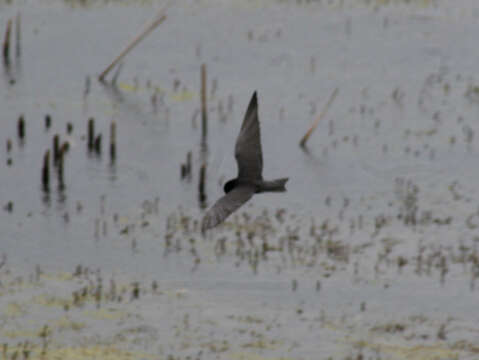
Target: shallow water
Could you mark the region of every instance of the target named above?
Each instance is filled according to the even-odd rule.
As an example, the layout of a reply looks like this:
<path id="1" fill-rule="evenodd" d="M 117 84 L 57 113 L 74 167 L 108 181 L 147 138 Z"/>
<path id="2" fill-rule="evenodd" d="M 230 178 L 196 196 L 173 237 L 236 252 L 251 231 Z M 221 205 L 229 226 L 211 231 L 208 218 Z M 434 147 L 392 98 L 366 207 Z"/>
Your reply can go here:
<path id="1" fill-rule="evenodd" d="M 239 359 L 307 358 L 466 359 L 477 358 L 477 277 L 479 273 L 476 229 L 479 224 L 475 138 L 479 102 L 476 73 L 477 6 L 471 1 L 450 3 L 438 1 L 224 2 L 214 0 L 175 4 L 167 10 L 167 20 L 126 58 L 115 86 L 100 84 L 95 78 L 163 4 L 154 2 L 29 2 L 0 3 L 0 24 L 21 11 L 21 55 L 4 68 L 0 93 L 3 123 L 0 142 L 12 141 L 12 151 L 0 150 L 0 205 L 14 204 L 0 216 L 1 248 L 6 260 L 0 269 L 2 322 L 1 343 L 8 344 L 10 357 L 19 342 L 29 341 L 32 357 L 39 357 L 46 343 L 50 356 L 94 358 L 202 358 Z M 222 195 L 222 184 L 236 173 L 232 147 L 253 90 L 258 90 L 265 178 L 290 177 L 287 193 L 256 196 L 219 228 L 202 237 L 198 227 L 203 212 L 198 199 L 198 177 L 201 161 L 207 161 L 207 206 Z M 53 165 L 50 193 L 41 190 L 42 159 L 56 133 L 71 145 L 64 164 L 65 189 L 59 191 Z M 200 67 L 203 62 L 208 68 L 209 126 L 206 151 L 202 151 L 199 109 Z M 340 93 L 308 142 L 307 152 L 297 145 L 336 87 Z M 86 150 L 87 120 L 94 116 L 96 133 L 102 133 L 102 155 Z M 117 158 L 113 164 L 109 158 L 109 126 L 113 119 L 117 126 Z M 180 180 L 180 168 L 190 150 L 194 156 L 192 178 Z M 23 144 L 17 139 L 17 119 L 24 114 L 27 134 Z M 86 287 L 88 292 L 79 300 L 72 294 Z M 52 116 L 52 128 L 45 129 L 45 114 Z M 72 135 L 66 135 L 67 122 L 73 125 Z M 48 336 L 38 336 L 47 324 Z M 119 283 L 113 292 L 111 279 Z"/>

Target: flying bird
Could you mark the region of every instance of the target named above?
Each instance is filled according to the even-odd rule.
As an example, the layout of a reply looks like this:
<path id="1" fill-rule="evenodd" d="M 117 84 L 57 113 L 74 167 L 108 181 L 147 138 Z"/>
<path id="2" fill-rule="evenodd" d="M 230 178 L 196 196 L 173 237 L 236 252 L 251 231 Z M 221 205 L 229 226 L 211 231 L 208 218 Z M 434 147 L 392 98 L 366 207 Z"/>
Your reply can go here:
<path id="1" fill-rule="evenodd" d="M 255 193 L 270 192 L 282 192 L 286 191 L 285 185 L 289 178 L 282 178 L 270 181 L 264 180 L 262 176 L 263 164 L 258 113 L 257 95 L 255 91 L 247 109 L 235 146 L 235 156 L 238 167 L 238 176 L 228 181 L 224 186 L 225 195 L 218 200 L 207 212 L 202 221 L 202 230 L 203 232 L 220 224 L 231 214 L 250 199 Z"/>

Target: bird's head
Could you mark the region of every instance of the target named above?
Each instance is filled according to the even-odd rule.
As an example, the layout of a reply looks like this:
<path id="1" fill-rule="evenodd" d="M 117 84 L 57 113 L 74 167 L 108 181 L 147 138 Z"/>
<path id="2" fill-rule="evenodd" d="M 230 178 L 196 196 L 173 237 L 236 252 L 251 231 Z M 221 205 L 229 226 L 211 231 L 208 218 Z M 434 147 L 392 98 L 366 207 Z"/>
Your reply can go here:
<path id="1" fill-rule="evenodd" d="M 236 179 L 232 179 L 226 182 L 224 186 L 224 192 L 227 193 L 234 189 L 236 187 L 237 183 L 237 179 L 235 178 Z"/>

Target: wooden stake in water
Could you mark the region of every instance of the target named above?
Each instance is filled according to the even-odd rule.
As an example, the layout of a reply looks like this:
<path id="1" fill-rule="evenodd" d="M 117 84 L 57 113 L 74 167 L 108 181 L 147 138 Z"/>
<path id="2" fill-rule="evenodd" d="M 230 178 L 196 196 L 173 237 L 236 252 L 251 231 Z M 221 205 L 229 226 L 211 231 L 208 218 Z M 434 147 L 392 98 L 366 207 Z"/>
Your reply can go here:
<path id="1" fill-rule="evenodd" d="M 64 155 L 69 152 L 70 147 L 70 143 L 67 141 L 65 141 L 60 148 L 60 152 Z"/>
<path id="2" fill-rule="evenodd" d="M 45 128 L 48 129 L 51 127 L 51 117 L 48 113 L 45 117 Z"/>
<path id="3" fill-rule="evenodd" d="M 94 147 L 95 151 L 98 155 L 101 155 L 101 148 L 102 136 L 100 133 L 95 139 L 94 143 Z"/>
<path id="4" fill-rule="evenodd" d="M 21 52 L 21 15 L 19 12 L 16 17 L 15 23 L 16 29 L 16 52 L 15 54 L 17 59 L 20 58 Z"/>
<path id="5" fill-rule="evenodd" d="M 64 160 L 65 154 L 62 152 L 64 151 L 59 151 L 59 155 L 57 168 L 58 182 L 58 188 L 60 191 L 64 190 L 65 186 L 64 179 Z"/>
<path id="6" fill-rule="evenodd" d="M 43 189 L 45 192 L 49 192 L 50 186 L 49 188 L 50 174 L 50 169 L 49 171 L 50 165 L 50 150 L 47 150 L 44 155 L 42 173 L 42 185 Z"/>
<path id="7" fill-rule="evenodd" d="M 94 147 L 94 137 L 95 139 L 94 130 L 94 119 L 92 116 L 88 121 L 88 131 L 87 129 L 88 135 L 88 145 L 87 143 L 88 149 L 89 151 L 93 151 Z"/>
<path id="8" fill-rule="evenodd" d="M 186 168 L 186 172 L 188 177 L 191 177 L 192 167 L 192 153 L 190 150 L 187 154 Z"/>
<path id="9" fill-rule="evenodd" d="M 115 162 L 116 158 L 116 122 L 114 121 L 112 121 L 110 127 L 110 160 L 112 164 Z"/>
<path id="10" fill-rule="evenodd" d="M 206 64 L 202 64 L 201 67 L 201 105 L 202 127 L 202 139 L 203 143 L 206 140 L 208 127 L 207 120 L 207 86 L 206 81 L 207 83 L 207 75 Z"/>
<path id="11" fill-rule="evenodd" d="M 53 138 L 53 162 L 56 166 L 57 165 L 59 160 L 60 154 L 60 147 L 59 142 L 60 144 L 60 139 L 58 134 L 55 134 Z"/>
<path id="12" fill-rule="evenodd" d="M 324 117 L 327 111 L 337 95 L 339 90 L 340 89 L 336 88 L 331 95 L 327 103 L 323 109 L 323 110 L 316 119 L 311 127 L 306 133 L 301 140 L 299 144 L 303 149 L 306 145 L 307 140 L 308 140 L 312 133 L 318 125 L 320 120 Z"/>
<path id="13" fill-rule="evenodd" d="M 187 176 L 186 167 L 186 165 L 185 164 L 181 164 L 180 171 L 180 175 L 182 180 Z"/>
<path id="14" fill-rule="evenodd" d="M 25 138 L 25 120 L 23 115 L 20 115 L 17 125 L 18 135 L 19 139 L 23 141 Z"/>
<path id="15" fill-rule="evenodd" d="M 199 179 L 199 199 L 201 209 L 206 207 L 206 194 L 205 190 L 206 172 L 206 163 L 202 163 L 200 170 Z"/>
<path id="16" fill-rule="evenodd" d="M 3 56 L 4 62 L 7 66 L 10 62 L 10 41 L 12 24 L 12 20 L 10 19 L 9 19 L 6 27 L 3 45 Z"/>

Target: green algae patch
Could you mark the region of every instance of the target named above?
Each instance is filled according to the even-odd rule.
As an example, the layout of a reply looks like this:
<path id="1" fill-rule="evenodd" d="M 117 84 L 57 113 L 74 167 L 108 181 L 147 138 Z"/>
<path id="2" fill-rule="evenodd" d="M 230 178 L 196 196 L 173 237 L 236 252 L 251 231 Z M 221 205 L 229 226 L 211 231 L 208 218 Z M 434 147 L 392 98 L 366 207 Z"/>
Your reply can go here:
<path id="1" fill-rule="evenodd" d="M 178 102 L 189 101 L 193 99 L 195 94 L 192 91 L 184 90 L 182 91 L 181 91 L 172 95 L 171 97 L 173 100 Z"/>
<path id="2" fill-rule="evenodd" d="M 1 333 L 4 337 L 12 339 L 25 338 L 31 338 L 38 337 L 39 331 L 24 329 L 26 330 L 8 330 L 4 331 Z"/>
<path id="3" fill-rule="evenodd" d="M 85 323 L 81 322 L 72 321 L 72 320 L 65 316 L 63 316 L 54 323 L 55 328 L 61 331 L 68 330 L 78 331 L 81 330 L 86 327 Z"/>
<path id="4" fill-rule="evenodd" d="M 95 346 L 73 347 L 69 347 L 49 348 L 45 350 L 41 345 L 29 345 L 27 350 L 29 355 L 28 359 L 34 360 L 41 359 L 83 360 L 87 360 L 91 359 L 102 360 L 125 360 L 142 359 L 147 360 L 158 358 L 150 354 L 141 352 L 126 351 L 112 346 L 103 346 L 99 345 Z M 7 357 L 15 356 L 14 353 L 25 352 L 24 346 L 8 346 Z"/>
<path id="5" fill-rule="evenodd" d="M 51 296 L 44 294 L 36 296 L 32 299 L 32 303 L 40 305 L 47 307 L 59 307 L 63 308 L 72 306 L 72 299 L 68 299 L 63 297 L 53 296 Z"/>
<path id="6" fill-rule="evenodd" d="M 49 352 L 50 358 L 56 358 L 66 360 L 94 359 L 101 360 L 118 360 L 141 359 L 154 359 L 155 357 L 146 353 L 126 351 L 110 346 L 93 346 L 89 347 L 68 347 L 50 350 Z"/>
<path id="7" fill-rule="evenodd" d="M 267 357 L 252 353 L 244 352 L 238 352 L 230 355 L 230 359 L 235 360 L 293 360 L 293 358 L 287 357 Z"/>
<path id="8" fill-rule="evenodd" d="M 91 311 L 86 311 L 85 310 L 84 315 L 89 317 L 92 318 L 102 320 L 121 320 L 127 317 L 128 317 L 128 313 L 126 312 L 114 309 L 97 309 L 99 310 Z"/>
<path id="9" fill-rule="evenodd" d="M 74 277 L 73 274 L 72 274 L 68 272 L 58 272 L 56 273 L 42 273 L 40 277 L 43 279 L 48 280 L 71 281 Z"/>
<path id="10" fill-rule="evenodd" d="M 15 302 L 10 302 L 12 303 L 7 304 L 3 312 L 7 317 L 12 318 L 19 317 L 25 315 L 26 313 L 25 309 L 19 304 Z"/>
<path id="11" fill-rule="evenodd" d="M 365 348 L 369 348 L 383 354 L 387 354 L 394 357 L 393 359 L 423 360 L 454 359 L 460 359 L 460 352 L 449 348 L 442 344 L 422 345 L 417 345 L 409 346 L 396 344 L 376 343 L 365 341 L 358 341 L 357 345 Z"/>

